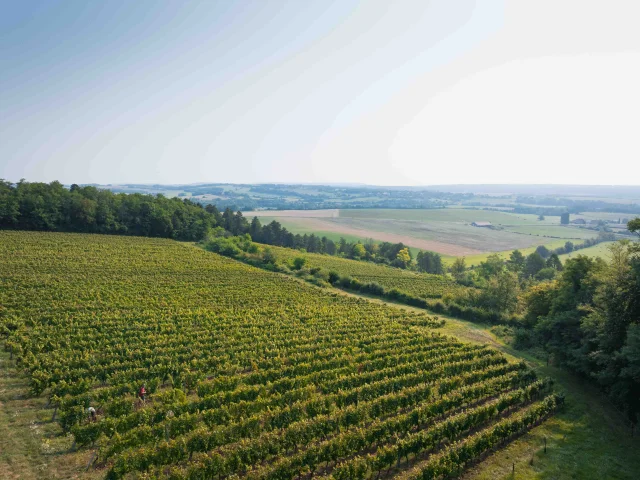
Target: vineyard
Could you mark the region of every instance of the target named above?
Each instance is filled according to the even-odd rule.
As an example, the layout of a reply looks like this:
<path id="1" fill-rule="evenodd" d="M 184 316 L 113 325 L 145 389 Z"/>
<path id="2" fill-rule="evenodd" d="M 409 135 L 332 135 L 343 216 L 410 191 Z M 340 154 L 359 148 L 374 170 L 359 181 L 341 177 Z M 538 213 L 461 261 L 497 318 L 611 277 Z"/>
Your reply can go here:
<path id="1" fill-rule="evenodd" d="M 278 247 L 270 247 L 279 262 L 290 263 L 297 257 L 302 257 L 306 259 L 306 266 L 320 268 L 324 270 L 337 272 L 341 276 L 348 276 L 358 280 L 363 283 L 374 282 L 387 289 L 396 289 L 414 296 L 422 298 L 440 298 L 446 294 L 456 297 L 464 294 L 470 289 L 443 276 L 414 272 L 364 261 L 353 260 L 334 256 L 302 252 L 288 248 Z"/>
<path id="2" fill-rule="evenodd" d="M 0 330 L 5 348 L 28 378 L 32 395 L 45 395 L 62 430 L 73 434 L 77 447 L 96 450 L 92 468 L 104 473 L 105 478 L 245 479 L 365 479 L 380 478 L 431 479 L 460 474 L 466 467 L 549 417 L 563 400 L 551 392 L 550 382 L 539 378 L 522 363 L 512 363 L 490 347 L 462 343 L 437 332 L 442 320 L 326 291 L 284 275 L 268 272 L 172 240 L 92 235 L 2 231 L 0 237 Z M 385 269 L 364 263 L 362 273 L 352 270 L 354 277 Z M 396 277 L 400 283 L 419 276 L 404 272 Z M 431 292 L 447 286 L 425 282 Z M 145 384 L 147 398 L 136 395 Z M 95 420 L 87 411 L 96 408 Z"/>

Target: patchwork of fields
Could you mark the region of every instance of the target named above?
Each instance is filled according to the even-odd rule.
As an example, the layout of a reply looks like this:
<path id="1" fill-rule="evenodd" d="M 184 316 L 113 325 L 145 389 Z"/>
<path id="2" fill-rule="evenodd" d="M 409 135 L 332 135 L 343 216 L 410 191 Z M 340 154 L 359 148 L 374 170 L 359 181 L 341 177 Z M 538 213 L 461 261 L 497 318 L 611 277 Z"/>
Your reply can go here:
<path id="1" fill-rule="evenodd" d="M 294 233 L 314 233 L 334 239 L 342 235 L 351 240 L 373 239 L 377 241 L 400 242 L 417 249 L 434 251 L 449 257 L 466 256 L 471 258 L 494 252 L 509 252 L 515 249 L 526 250 L 541 245 L 562 245 L 567 239 L 576 243 L 598 235 L 595 231 L 577 227 L 560 225 L 560 218 L 551 216 L 539 221 L 536 215 L 516 214 L 507 212 L 453 208 L 440 209 L 348 209 L 325 211 L 275 211 L 248 212 L 247 216 L 258 215 L 265 222 L 276 220 Z M 493 228 L 473 227 L 472 222 L 491 222 Z"/>
<path id="2" fill-rule="evenodd" d="M 141 474 L 149 478 L 195 479 L 212 478 L 283 479 L 302 478 L 433 478 L 460 473 L 470 462 L 507 443 L 554 412 L 558 400 L 545 380 L 540 380 L 522 363 L 511 363 L 493 348 L 462 343 L 437 333 L 438 322 L 428 316 L 328 292 L 279 274 L 263 271 L 189 246 L 166 240 L 91 235 L 0 231 L 1 324 L 8 335 L 5 346 L 28 375 L 33 394 L 49 396 L 63 430 L 72 432 L 79 447 L 96 449 L 95 466 L 111 479 Z M 144 382 L 149 394 L 144 402 L 135 395 Z M 85 408 L 95 406 L 98 420 L 91 421 Z"/>

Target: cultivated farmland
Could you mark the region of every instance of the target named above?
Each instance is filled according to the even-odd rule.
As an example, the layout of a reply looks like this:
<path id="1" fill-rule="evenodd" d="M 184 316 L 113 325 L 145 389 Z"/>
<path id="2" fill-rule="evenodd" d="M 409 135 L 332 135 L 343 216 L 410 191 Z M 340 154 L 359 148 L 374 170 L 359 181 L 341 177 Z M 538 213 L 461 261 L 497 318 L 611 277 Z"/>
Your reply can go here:
<path id="1" fill-rule="evenodd" d="M 461 285 L 450 279 L 441 275 L 435 275 L 414 272 L 364 261 L 353 260 L 334 256 L 302 252 L 282 247 L 270 247 L 278 260 L 283 263 L 291 263 L 296 257 L 303 257 L 306 261 L 305 266 L 311 268 L 318 267 L 327 271 L 334 271 L 342 276 L 349 276 L 364 283 L 373 282 L 377 283 L 386 289 L 394 288 L 417 297 L 428 298 L 440 298 L 447 293 L 454 296 L 466 293 L 470 288 Z"/>
<path id="2" fill-rule="evenodd" d="M 78 447 L 96 449 L 94 467 L 110 479 L 143 475 L 147 478 L 195 479 L 202 478 L 292 479 L 297 478 L 433 478 L 460 473 L 470 462 L 507 443 L 554 412 L 560 399 L 522 363 L 511 363 L 493 348 L 462 343 L 436 332 L 440 322 L 430 317 L 324 291 L 280 274 L 266 272 L 174 241 L 92 235 L 0 231 L 1 322 L 8 350 L 28 376 L 33 395 L 48 396 L 62 428 L 73 435 Z M 135 393 L 145 383 L 149 395 L 144 402 Z M 86 408 L 95 407 L 98 419 L 91 421 Z"/>
<path id="3" fill-rule="evenodd" d="M 508 212 L 457 208 L 437 209 L 345 209 L 326 211 L 277 211 L 247 212 L 248 218 L 256 214 L 266 222 L 275 219 L 294 233 L 325 235 L 333 239 L 342 235 L 351 240 L 368 238 L 379 241 L 399 242 L 418 249 L 434 251 L 449 257 L 466 256 L 471 258 L 494 252 L 509 252 L 515 249 L 523 250 L 542 245 L 563 244 L 562 239 L 577 242 L 597 236 L 597 232 L 572 226 L 561 226 L 559 216 L 549 216 L 540 221 L 536 215 L 516 214 Z M 471 224 L 477 221 L 492 223 L 491 228 L 475 227 Z"/>

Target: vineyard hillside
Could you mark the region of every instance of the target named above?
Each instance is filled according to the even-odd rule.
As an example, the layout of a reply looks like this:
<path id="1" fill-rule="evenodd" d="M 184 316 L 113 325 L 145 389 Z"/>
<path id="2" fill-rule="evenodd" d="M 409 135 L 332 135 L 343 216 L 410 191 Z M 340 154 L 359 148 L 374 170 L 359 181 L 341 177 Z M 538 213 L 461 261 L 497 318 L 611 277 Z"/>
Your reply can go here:
<path id="1" fill-rule="evenodd" d="M 136 478 L 204 479 L 209 478 L 284 479 L 305 478 L 360 479 L 384 478 L 423 479 L 457 475 L 488 453 L 502 447 L 552 414 L 564 400 L 553 393 L 547 380 L 538 378 L 524 363 L 511 361 L 489 346 L 466 344 L 437 332 L 443 321 L 429 316 L 331 292 L 276 273 L 267 272 L 172 240 L 75 234 L 2 231 L 0 235 L 0 326 L 5 350 L 29 381 L 31 396 L 47 397 L 50 413 L 60 425 L 60 435 L 72 435 L 77 449 L 93 452 L 87 470 L 107 479 Z"/>
<path id="2" fill-rule="evenodd" d="M 295 258 L 301 257 L 305 259 L 305 266 L 311 268 L 317 267 L 329 271 L 334 271 L 341 276 L 348 276 L 358 280 L 363 283 L 373 282 L 377 283 L 386 289 L 391 289 L 395 288 L 401 291 L 420 298 L 439 298 L 447 294 L 456 297 L 466 293 L 469 289 L 444 276 L 424 273 L 419 273 L 379 264 L 327 255 L 303 252 L 287 248 L 269 246 L 278 261 L 284 263 L 291 264 Z"/>

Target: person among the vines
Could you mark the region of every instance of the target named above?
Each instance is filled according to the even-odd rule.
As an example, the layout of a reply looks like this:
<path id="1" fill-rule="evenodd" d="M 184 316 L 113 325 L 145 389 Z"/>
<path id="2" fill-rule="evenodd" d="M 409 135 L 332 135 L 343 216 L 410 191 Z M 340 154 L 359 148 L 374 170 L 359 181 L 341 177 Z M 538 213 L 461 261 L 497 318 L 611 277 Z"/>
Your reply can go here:
<path id="1" fill-rule="evenodd" d="M 88 414 L 90 415 L 90 419 L 91 421 L 95 421 L 97 417 L 95 408 L 91 406 L 89 406 L 87 410 Z"/>
<path id="2" fill-rule="evenodd" d="M 146 384 L 143 384 L 140 388 L 139 392 L 139 396 L 144 403 L 146 400 Z"/>

